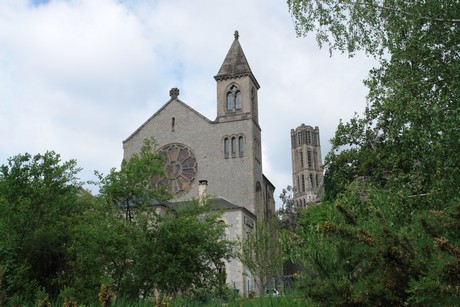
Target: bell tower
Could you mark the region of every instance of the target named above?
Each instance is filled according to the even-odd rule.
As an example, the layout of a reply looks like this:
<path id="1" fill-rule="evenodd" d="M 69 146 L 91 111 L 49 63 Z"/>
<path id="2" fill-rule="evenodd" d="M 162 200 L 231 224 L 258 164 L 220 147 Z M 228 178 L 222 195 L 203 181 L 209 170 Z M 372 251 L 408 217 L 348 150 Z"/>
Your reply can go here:
<path id="1" fill-rule="evenodd" d="M 214 77 L 217 82 L 217 116 L 216 121 L 221 122 L 248 119 L 253 119 L 254 123 L 258 126 L 258 101 L 257 94 L 260 87 L 252 72 L 239 41 L 239 35 L 237 30 L 234 34 L 234 40 L 226 56 L 223 63 L 216 76 Z"/>
<path id="2" fill-rule="evenodd" d="M 307 207 L 309 203 L 316 201 L 319 196 L 320 190 L 323 184 L 323 172 L 321 152 L 319 128 L 303 124 L 295 129 L 291 129 L 291 146 L 292 168 L 294 195 L 294 200 L 299 207 Z"/>

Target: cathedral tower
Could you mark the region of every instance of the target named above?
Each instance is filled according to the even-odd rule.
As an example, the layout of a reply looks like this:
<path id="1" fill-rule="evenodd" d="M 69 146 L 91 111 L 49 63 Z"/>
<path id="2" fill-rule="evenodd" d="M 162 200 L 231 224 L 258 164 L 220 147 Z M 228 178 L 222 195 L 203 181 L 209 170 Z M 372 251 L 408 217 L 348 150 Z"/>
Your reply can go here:
<path id="1" fill-rule="evenodd" d="M 323 173 L 319 132 L 319 128 L 303 124 L 295 129 L 291 129 L 291 145 L 292 167 L 293 180 L 294 200 L 297 204 L 303 207 L 306 207 L 308 203 L 315 201 L 318 197 L 319 192 L 323 182 Z"/>

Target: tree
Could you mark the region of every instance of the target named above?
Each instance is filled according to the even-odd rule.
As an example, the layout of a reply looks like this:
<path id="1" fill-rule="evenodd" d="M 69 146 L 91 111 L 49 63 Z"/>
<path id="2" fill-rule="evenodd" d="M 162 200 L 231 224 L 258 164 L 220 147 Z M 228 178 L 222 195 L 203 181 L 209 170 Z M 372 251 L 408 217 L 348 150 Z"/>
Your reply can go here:
<path id="1" fill-rule="evenodd" d="M 277 209 L 277 214 L 281 224 L 281 228 L 286 229 L 295 227 L 299 216 L 303 208 L 302 205 L 298 204 L 293 198 L 294 188 L 288 185 L 282 192 L 279 197 L 282 202 L 282 206 L 278 211 Z"/>
<path id="2" fill-rule="evenodd" d="M 61 162 L 59 155 L 53 152 L 32 156 L 27 154 L 15 156 L 0 168 L 0 279 L 0 304 L 16 305 L 45 304 L 60 297 L 69 301 L 90 304 L 97 298 L 98 293 L 135 300 L 151 296 L 154 289 L 172 293 L 183 293 L 190 294 L 219 288 L 219 269 L 223 261 L 229 257 L 231 244 L 220 238 L 223 226 L 218 221 L 218 212 L 211 211 L 209 205 L 198 206 L 198 202 L 172 206 L 164 200 L 170 196 L 166 189 L 157 185 L 164 172 L 162 154 L 155 151 L 153 140 L 147 140 L 139 153 L 123 162 L 120 170 L 112 169 L 108 175 L 99 174 L 101 195 L 93 196 L 84 191 L 76 176 L 79 171 L 75 161 Z"/>
<path id="3" fill-rule="evenodd" d="M 206 200 L 204 203 L 196 200 L 183 203 L 173 204 L 166 214 L 159 216 L 157 235 L 151 243 L 156 253 L 148 255 L 144 259 L 153 265 L 152 273 L 155 277 L 155 286 L 164 293 L 175 294 L 182 294 L 200 297 L 219 293 L 225 285 L 225 279 L 222 280 L 221 269 L 224 265 L 224 260 L 231 258 L 233 243 L 221 237 L 225 226 L 220 221 L 220 212 L 211 211 L 212 200 Z"/>
<path id="4" fill-rule="evenodd" d="M 354 183 L 349 193 L 334 201 L 323 202 L 304 211 L 299 221 L 295 234 L 288 238 L 289 254 L 294 263 L 300 264 L 305 268 L 300 284 L 300 289 L 309 297 L 318 303 L 332 305 L 401 305 L 405 304 L 424 305 L 454 305 L 459 297 L 457 276 L 460 272 L 458 261 L 459 254 L 458 241 L 460 220 L 459 207 L 453 206 L 443 210 L 423 209 L 413 210 L 419 206 L 417 198 L 408 198 L 400 194 L 392 194 L 382 189 Z M 364 201 L 360 199 L 358 191 L 366 191 L 367 197 Z"/>
<path id="5" fill-rule="evenodd" d="M 104 177 L 102 174 L 96 173 L 100 181 L 100 193 L 105 199 L 109 205 L 124 209 L 126 219 L 131 221 L 133 217 L 133 209 L 137 210 L 141 207 L 149 206 L 156 202 L 162 201 L 171 198 L 166 186 L 158 186 L 159 179 L 165 177 L 164 158 L 162 154 L 156 151 L 156 142 L 152 139 L 146 139 L 139 153 L 133 155 L 127 160 L 123 160 L 120 170 L 112 169 L 108 175 Z"/>
<path id="6" fill-rule="evenodd" d="M 144 236 L 138 225 L 125 219 L 124 215 L 125 211 L 122 207 L 117 208 L 109 206 L 102 197 L 96 197 L 93 204 L 72 228 L 73 242 L 67 247 L 67 252 L 72 256 L 71 269 L 72 275 L 66 280 L 64 284 L 74 290 L 78 302 L 89 304 L 96 298 L 102 284 L 107 285 L 112 293 L 119 297 L 138 298 L 141 287 L 134 279 L 132 258 L 137 254 L 137 246 Z"/>
<path id="7" fill-rule="evenodd" d="M 119 170 L 113 169 L 106 175 L 96 172 L 99 179 L 100 193 L 96 199 L 92 208 L 86 212 L 80 223 L 74 227 L 74 241 L 68 250 L 75 255 L 74 268 L 75 274 L 71 282 L 80 295 L 81 300 L 95 295 L 102 283 L 108 284 L 110 288 L 117 296 L 136 299 L 141 295 L 145 297 L 151 292 L 155 283 L 153 275 L 147 276 L 139 265 L 145 263 L 142 258 L 153 253 L 159 253 L 153 247 L 153 239 L 156 235 L 158 220 L 157 205 L 171 197 L 165 187 L 157 187 L 156 183 L 164 174 L 163 155 L 155 150 L 155 143 L 153 139 L 146 139 L 139 153 L 134 154 L 127 160 L 123 160 Z M 146 272 L 151 269 L 145 268 Z"/>
<path id="8" fill-rule="evenodd" d="M 253 276 L 260 291 L 262 294 L 266 289 L 269 284 L 282 273 L 283 262 L 284 260 L 279 237 L 279 221 L 274 219 L 268 220 L 257 221 L 254 232 L 248 232 L 246 238 L 242 238 L 239 244 L 239 258 Z"/>
<path id="9" fill-rule="evenodd" d="M 86 206 L 85 199 L 81 194 L 81 184 L 76 176 L 80 172 L 75 160 L 61 162 L 60 156 L 54 152 L 50 151 L 43 154 L 31 155 L 26 153 L 15 156 L 9 159 L 7 165 L 2 165 L 0 169 L 0 237 L 0 270 L 2 274 L 2 282 L 6 296 L 12 299 L 33 301 L 36 291 L 43 289 L 54 298 L 60 293 L 60 280 L 69 273 L 69 265 L 70 259 L 66 251 L 66 246 L 72 242 L 71 228 L 81 216 Z"/>
<path id="10" fill-rule="evenodd" d="M 457 77 L 460 71 L 460 4 L 455 1 L 378 1 L 341 0 L 315 1 L 289 0 L 288 4 L 296 22 L 297 33 L 302 36 L 314 30 L 319 44 L 328 44 L 330 49 L 347 52 L 351 55 L 360 50 L 379 58 L 380 67 L 373 69 L 369 79 L 364 83 L 369 87 L 368 105 L 362 117 L 357 116 L 348 123 L 340 123 L 332 143 L 332 152 L 327 156 L 325 165 L 329 176 L 325 181 L 328 196 L 334 197 L 357 176 L 364 176 L 382 184 L 408 185 L 414 194 L 437 193 L 438 197 L 459 195 L 460 175 L 459 165 L 460 158 L 456 153 L 460 149 L 458 121 L 460 110 L 458 103 L 460 96 L 460 81 Z"/>
<path id="11" fill-rule="evenodd" d="M 154 290 L 158 290 L 164 294 L 180 294 L 193 295 L 199 290 L 214 290 L 220 286 L 217 282 L 218 272 L 223 260 L 230 256 L 230 243 L 220 238 L 222 227 L 218 222 L 218 212 L 212 212 L 208 205 L 198 206 L 197 202 L 171 204 L 165 201 L 170 195 L 166 188 L 156 185 L 164 175 L 164 160 L 161 152 L 157 152 L 153 140 L 146 140 L 141 150 L 122 163 L 120 170 L 112 169 L 108 175 L 99 174 L 101 188 L 100 195 L 91 209 L 86 212 L 81 223 L 74 228 L 74 242 L 69 249 L 75 256 L 73 285 L 82 300 L 86 297 L 95 297 L 101 284 L 107 285 L 116 296 L 134 300 L 155 295 Z"/>
<path id="12" fill-rule="evenodd" d="M 362 115 L 357 115 L 346 123 L 341 122 L 332 141 L 332 149 L 326 158 L 325 193 L 330 202 L 313 208 L 306 215 L 297 237 L 304 248 L 303 257 L 312 268 L 306 279 L 312 282 L 307 288 L 318 301 L 351 304 L 451 304 L 459 299 L 459 282 L 453 277 L 460 273 L 458 232 L 460 203 L 460 158 L 459 154 L 460 82 L 457 77 L 460 72 L 460 4 L 456 1 L 381 1 L 337 0 L 315 1 L 289 0 L 288 4 L 296 22 L 296 28 L 299 36 L 315 30 L 319 45 L 328 44 L 330 52 L 336 50 L 352 54 L 362 51 L 377 58 L 379 66 L 371 70 L 369 79 L 364 82 L 369 89 L 367 107 Z"/>

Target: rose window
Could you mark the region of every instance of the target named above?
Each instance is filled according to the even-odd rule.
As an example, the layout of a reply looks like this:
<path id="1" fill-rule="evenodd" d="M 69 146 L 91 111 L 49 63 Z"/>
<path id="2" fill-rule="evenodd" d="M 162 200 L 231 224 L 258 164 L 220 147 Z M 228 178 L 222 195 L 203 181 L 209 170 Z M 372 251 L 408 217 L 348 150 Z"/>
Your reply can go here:
<path id="1" fill-rule="evenodd" d="M 166 177 L 161 180 L 159 184 L 167 185 L 174 198 L 184 195 L 189 191 L 197 172 L 197 162 L 194 154 L 189 147 L 179 144 L 170 144 L 161 148 L 160 152 L 164 153 L 166 159 L 165 164 Z"/>

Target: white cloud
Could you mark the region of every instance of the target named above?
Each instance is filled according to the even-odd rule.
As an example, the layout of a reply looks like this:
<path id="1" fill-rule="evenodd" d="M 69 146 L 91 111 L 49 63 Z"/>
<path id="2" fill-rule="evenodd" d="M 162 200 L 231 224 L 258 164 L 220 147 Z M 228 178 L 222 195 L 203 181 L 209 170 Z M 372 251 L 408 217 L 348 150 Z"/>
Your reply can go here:
<path id="1" fill-rule="evenodd" d="M 348 119 L 354 112 L 363 110 L 366 91 L 360 81 L 366 77 L 372 61 L 360 56 L 350 59 L 342 55 L 329 56 L 327 50 L 319 50 L 313 37 L 296 39 L 293 22 L 285 3 L 275 0 L 194 0 L 141 0 L 131 1 L 109 0 L 53 0 L 34 6 L 28 1 L 13 0 L 0 3 L 0 164 L 5 163 L 6 157 L 25 152 L 35 153 L 53 149 L 62 154 L 64 159 L 76 158 L 83 169 L 82 179 L 91 179 L 93 170 L 107 171 L 120 163 L 122 156 L 122 141 L 168 100 L 170 87 L 180 87 L 180 98 L 210 119 L 215 119 L 215 83 L 214 78 L 232 42 L 234 30 L 239 30 L 241 43 L 253 71 L 260 84 L 259 105 L 263 140 L 265 173 L 277 188 L 277 193 L 291 182 L 290 130 L 303 123 L 320 127 L 324 157 L 330 147 L 327 142 L 332 136 L 340 118 Z"/>

